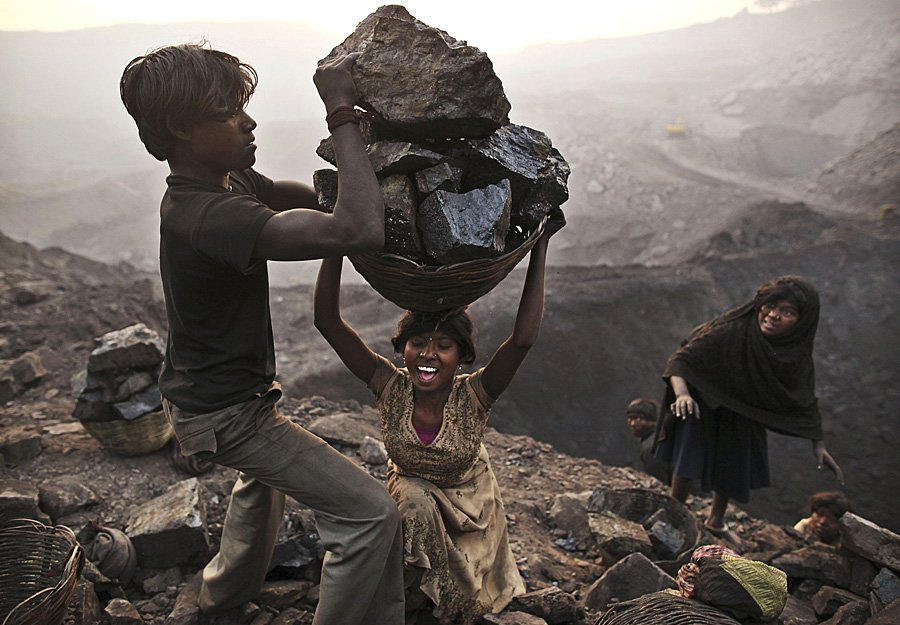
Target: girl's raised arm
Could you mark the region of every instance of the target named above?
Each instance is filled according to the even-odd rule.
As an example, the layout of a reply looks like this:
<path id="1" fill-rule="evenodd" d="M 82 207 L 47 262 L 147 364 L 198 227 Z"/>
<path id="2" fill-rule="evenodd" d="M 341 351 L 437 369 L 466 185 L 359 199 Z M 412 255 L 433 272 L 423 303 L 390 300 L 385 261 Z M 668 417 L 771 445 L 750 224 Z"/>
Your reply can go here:
<path id="1" fill-rule="evenodd" d="M 538 336 L 543 314 L 544 298 L 544 278 L 547 248 L 550 237 L 565 225 L 565 220 L 561 211 L 557 209 L 550 217 L 540 238 L 531 250 L 527 272 L 512 334 L 505 340 L 489 360 L 482 375 L 482 383 L 486 392 L 496 400 L 506 389 Z"/>
<path id="2" fill-rule="evenodd" d="M 316 281 L 314 299 L 314 325 L 328 342 L 349 370 L 357 377 L 368 384 L 371 380 L 376 368 L 377 356 L 342 317 L 340 311 L 340 284 L 343 261 L 342 256 L 323 258 Z"/>

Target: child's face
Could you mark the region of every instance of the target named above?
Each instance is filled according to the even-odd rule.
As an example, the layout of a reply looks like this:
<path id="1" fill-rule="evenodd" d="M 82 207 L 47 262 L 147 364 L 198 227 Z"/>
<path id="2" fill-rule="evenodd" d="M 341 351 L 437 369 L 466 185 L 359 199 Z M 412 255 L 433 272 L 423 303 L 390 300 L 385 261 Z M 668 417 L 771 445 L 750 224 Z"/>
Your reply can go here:
<path id="1" fill-rule="evenodd" d="M 231 171 L 246 169 L 252 166 L 256 160 L 255 154 L 256 148 L 252 132 L 258 124 L 242 109 L 233 115 L 219 119 L 197 122 L 188 129 L 187 146 L 190 157 L 215 174 L 226 174 Z"/>
<path id="2" fill-rule="evenodd" d="M 406 342 L 403 353 L 406 366 L 410 373 L 414 386 L 421 391 L 433 391 L 445 388 L 453 382 L 457 367 L 460 362 L 460 347 L 449 335 L 439 331 L 431 333 L 411 336 Z"/>
<path id="3" fill-rule="evenodd" d="M 787 333 L 796 325 L 799 320 L 799 311 L 794 303 L 788 300 L 780 300 L 776 302 L 769 302 L 762 304 L 758 312 L 758 321 L 760 329 L 763 335 L 769 338 L 775 338 L 783 335 Z"/>
<path id="4" fill-rule="evenodd" d="M 642 414 L 636 413 L 626 413 L 626 423 L 635 438 L 643 438 L 651 433 L 655 430 L 655 422 L 645 418 Z"/>
<path id="5" fill-rule="evenodd" d="M 814 534 L 817 536 L 820 541 L 827 543 L 833 543 L 840 535 L 840 525 L 839 521 L 835 515 L 830 509 L 822 508 L 811 513 L 810 525 Z"/>

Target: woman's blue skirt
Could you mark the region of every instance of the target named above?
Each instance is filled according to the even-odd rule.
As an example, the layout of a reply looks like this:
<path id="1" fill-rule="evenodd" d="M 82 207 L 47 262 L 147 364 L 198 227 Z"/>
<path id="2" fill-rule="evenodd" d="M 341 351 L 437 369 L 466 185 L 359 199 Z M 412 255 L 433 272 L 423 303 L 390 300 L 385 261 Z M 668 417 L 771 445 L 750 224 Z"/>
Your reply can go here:
<path id="1" fill-rule="evenodd" d="M 750 490 L 770 486 L 767 446 L 766 429 L 760 424 L 744 417 L 723 406 L 712 409 L 700 401 L 700 418 L 675 419 L 672 435 L 661 441 L 655 455 L 670 463 L 674 474 L 688 479 L 699 480 L 704 491 L 717 491 L 740 503 L 749 503 Z"/>

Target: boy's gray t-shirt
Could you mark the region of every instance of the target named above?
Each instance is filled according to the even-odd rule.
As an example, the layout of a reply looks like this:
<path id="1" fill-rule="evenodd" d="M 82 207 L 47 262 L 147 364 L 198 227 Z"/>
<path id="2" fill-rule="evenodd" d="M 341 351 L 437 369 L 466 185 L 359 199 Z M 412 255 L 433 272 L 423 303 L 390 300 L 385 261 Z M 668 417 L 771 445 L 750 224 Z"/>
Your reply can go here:
<path id="1" fill-rule="evenodd" d="M 165 359 L 159 383 L 162 395 L 185 412 L 198 413 L 214 411 L 246 400 L 266 390 L 275 377 L 274 344 L 269 307 L 267 264 L 251 257 L 261 227 L 276 213 L 265 204 L 272 192 L 274 182 L 251 169 L 230 174 L 231 190 L 181 176 L 169 175 L 160 211 L 160 269 L 165 297 L 169 329 Z"/>

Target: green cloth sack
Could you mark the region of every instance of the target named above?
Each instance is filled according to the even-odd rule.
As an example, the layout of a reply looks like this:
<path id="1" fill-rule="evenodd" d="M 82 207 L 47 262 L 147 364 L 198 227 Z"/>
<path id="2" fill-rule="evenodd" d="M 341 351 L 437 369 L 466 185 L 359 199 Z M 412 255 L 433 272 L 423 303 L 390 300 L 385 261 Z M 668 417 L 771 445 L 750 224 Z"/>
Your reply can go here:
<path id="1" fill-rule="evenodd" d="M 698 561 L 699 571 L 694 588 L 694 597 L 727 613 L 738 619 L 772 620 L 781 614 L 787 601 L 787 576 L 783 571 L 764 563 L 724 553 L 721 557 L 705 558 Z"/>

